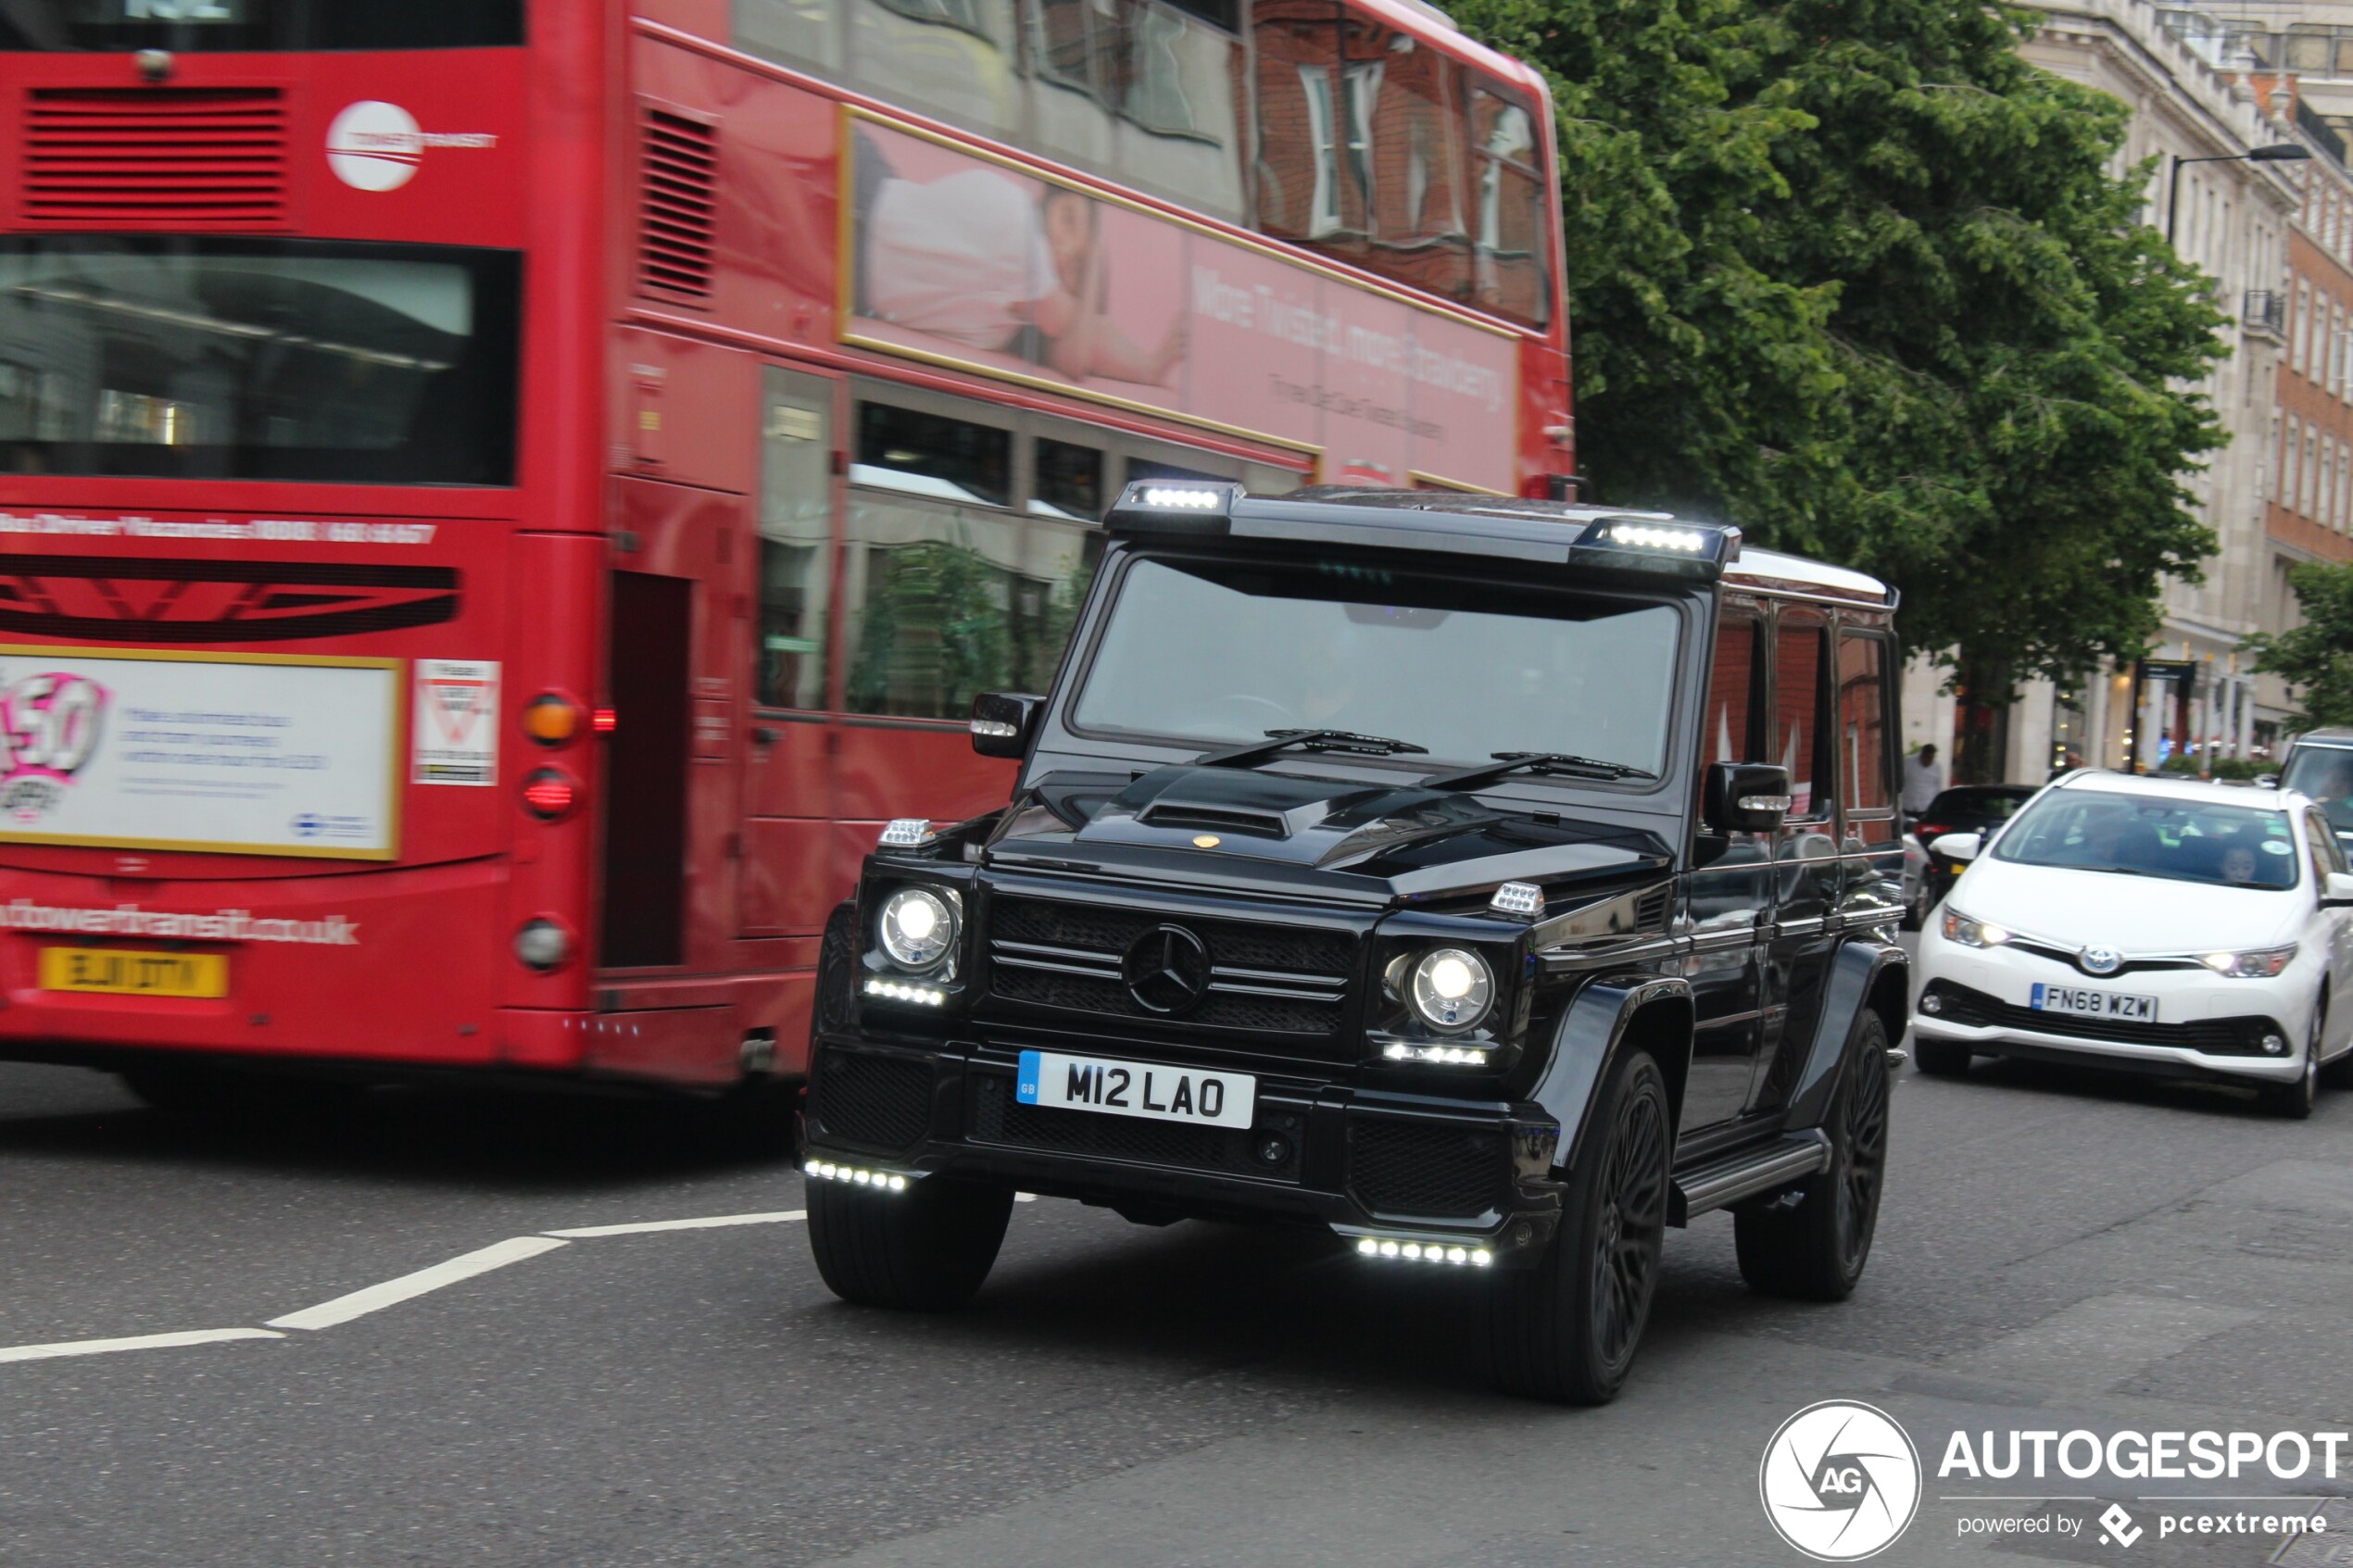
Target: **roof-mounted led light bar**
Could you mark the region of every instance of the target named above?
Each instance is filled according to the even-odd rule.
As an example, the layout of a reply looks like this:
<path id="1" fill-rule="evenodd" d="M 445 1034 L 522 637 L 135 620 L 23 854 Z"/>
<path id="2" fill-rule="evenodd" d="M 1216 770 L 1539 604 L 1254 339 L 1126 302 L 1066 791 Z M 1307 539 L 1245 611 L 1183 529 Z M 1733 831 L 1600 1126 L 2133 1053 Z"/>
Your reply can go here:
<path id="1" fill-rule="evenodd" d="M 1235 483 L 1161 479 L 1135 481 L 1126 485 L 1112 507 L 1109 521 L 1114 528 L 1144 532 L 1222 532 L 1236 504 L 1246 495 L 1243 486 Z"/>
<path id="2" fill-rule="evenodd" d="M 1603 517 L 1588 524 L 1572 549 L 1572 558 L 1590 565 L 1713 577 L 1740 556 L 1741 535 L 1739 529 L 1709 524 L 1692 524 L 1655 516 Z"/>

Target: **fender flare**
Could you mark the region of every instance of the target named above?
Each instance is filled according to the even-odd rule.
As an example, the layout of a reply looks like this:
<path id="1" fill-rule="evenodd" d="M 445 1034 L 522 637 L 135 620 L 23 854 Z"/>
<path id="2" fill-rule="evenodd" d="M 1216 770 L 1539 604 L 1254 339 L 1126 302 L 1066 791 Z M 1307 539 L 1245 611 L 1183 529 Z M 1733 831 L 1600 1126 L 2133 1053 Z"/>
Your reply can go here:
<path id="1" fill-rule="evenodd" d="M 1688 1025 L 1693 1000 L 1688 981 L 1681 977 L 1635 973 L 1603 976 L 1591 981 L 1577 992 L 1554 1030 L 1550 1059 L 1530 1097 L 1561 1125 L 1562 1136 L 1556 1159 L 1561 1167 L 1571 1163 L 1605 1069 L 1617 1060 L 1629 1027 L 1643 1010 L 1663 1003 L 1682 1005 Z M 1681 1060 L 1661 1063 L 1678 1083 L 1688 1070 L 1691 1036 L 1687 1026 L 1680 1044 Z"/>
<path id="2" fill-rule="evenodd" d="M 1893 943 L 1859 938 L 1844 942 L 1834 956 L 1824 981 L 1823 1004 L 1804 1066 L 1790 1097 L 1784 1125 L 1792 1130 L 1820 1125 L 1827 1115 L 1839 1068 L 1863 1013 L 1873 1006 L 1882 985 L 1894 981 L 1904 985 L 1905 1002 L 1890 1033 L 1891 1046 L 1900 1039 L 1908 999 L 1909 955 Z"/>

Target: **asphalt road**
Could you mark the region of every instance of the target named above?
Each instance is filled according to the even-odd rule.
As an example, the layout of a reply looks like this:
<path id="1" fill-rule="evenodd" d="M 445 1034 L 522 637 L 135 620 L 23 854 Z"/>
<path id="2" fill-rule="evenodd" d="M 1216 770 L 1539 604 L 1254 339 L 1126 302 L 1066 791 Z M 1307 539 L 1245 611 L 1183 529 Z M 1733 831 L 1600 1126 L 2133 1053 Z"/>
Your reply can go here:
<path id="1" fill-rule="evenodd" d="M 795 1221 L 585 1237 L 332 1326 L 222 1343 L 0 1363 L 0 1563 L 80 1568 L 321 1565 L 844 1564 L 969 1568 L 1042 1564 L 1615 1565 L 1797 1562 L 1760 1512 L 1757 1463 L 1777 1425 L 1815 1400 L 1859 1398 L 1901 1421 L 1931 1467 L 1918 1519 L 1880 1562 L 2263 1563 L 2277 1538 L 2140 1539 L 2129 1552 L 2082 1535 L 1963 1538 L 1964 1517 L 2075 1517 L 2152 1492 L 2353 1493 L 2353 1486 L 1954 1483 L 1933 1470 L 1956 1428 L 2329 1429 L 2353 1418 L 2353 1093 L 2335 1094 L 2307 1124 L 2271 1121 L 2231 1096 L 1983 1063 L 1969 1082 L 1898 1080 L 1890 1184 L 1874 1261 L 1856 1298 L 1836 1308 L 1767 1303 L 1743 1290 L 1724 1215 L 1670 1236 L 1667 1286 L 1632 1385 L 1607 1411 L 1554 1411 L 1491 1395 L 1476 1374 L 1475 1276 L 1383 1270 L 1315 1238 L 1186 1224 L 1152 1231 L 1061 1201 L 1021 1205 L 990 1286 L 956 1318 L 900 1317 L 843 1307 L 823 1289 Z M 142 1110 L 106 1077 L 61 1069 L 0 1069 L 0 1347 L 255 1326 L 506 1240 L 563 1229 L 798 1210 L 801 1181 L 779 1149 L 673 1108 L 403 1095 L 290 1126 L 208 1129 Z M 1949 1500 L 1964 1493 L 2078 1493 L 2070 1502 Z"/>

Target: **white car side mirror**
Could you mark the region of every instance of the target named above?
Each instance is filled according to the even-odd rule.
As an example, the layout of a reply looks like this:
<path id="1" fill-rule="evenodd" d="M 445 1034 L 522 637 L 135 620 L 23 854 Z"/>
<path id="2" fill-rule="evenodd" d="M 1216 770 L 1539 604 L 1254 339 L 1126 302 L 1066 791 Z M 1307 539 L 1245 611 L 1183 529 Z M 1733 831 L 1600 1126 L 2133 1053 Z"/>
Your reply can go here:
<path id="1" fill-rule="evenodd" d="M 1983 835 L 1979 833 L 1957 833 L 1938 836 L 1930 847 L 1935 853 L 1954 860 L 1967 862 L 1976 859 L 1983 847 Z"/>
<path id="2" fill-rule="evenodd" d="M 2353 907 L 2353 873 L 2332 872 L 2326 874 L 2322 901 L 2323 907 Z"/>

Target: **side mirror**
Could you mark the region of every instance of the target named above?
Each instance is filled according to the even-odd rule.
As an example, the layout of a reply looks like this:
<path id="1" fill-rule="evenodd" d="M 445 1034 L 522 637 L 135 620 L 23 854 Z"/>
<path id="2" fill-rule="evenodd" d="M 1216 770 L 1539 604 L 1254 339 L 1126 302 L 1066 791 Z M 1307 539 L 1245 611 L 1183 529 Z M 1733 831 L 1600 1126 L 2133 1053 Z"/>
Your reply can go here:
<path id="1" fill-rule="evenodd" d="M 1983 834 L 1974 832 L 1947 834 L 1937 837 L 1931 847 L 1935 853 L 1953 860 L 1966 862 L 1974 860 L 1982 852 L 1983 846 Z"/>
<path id="2" fill-rule="evenodd" d="M 1791 807 L 1792 787 L 1788 770 L 1780 764 L 1719 762 L 1709 766 L 1705 777 L 1702 814 L 1706 826 L 1715 833 L 1770 833 L 1779 829 Z"/>
<path id="3" fill-rule="evenodd" d="M 2326 874 L 2323 895 L 2322 901 L 2323 908 L 2353 907 L 2353 873 L 2332 872 Z"/>
<path id="4" fill-rule="evenodd" d="M 1032 694 L 989 693 L 975 696 L 970 718 L 971 743 L 975 753 L 986 757 L 1019 759 L 1026 755 L 1038 716 L 1042 710 L 1045 698 Z"/>

